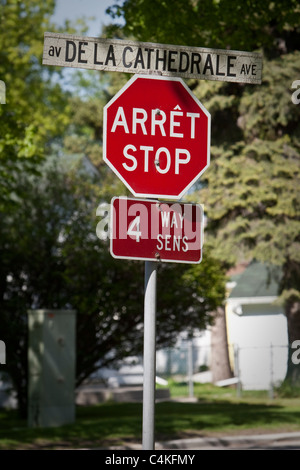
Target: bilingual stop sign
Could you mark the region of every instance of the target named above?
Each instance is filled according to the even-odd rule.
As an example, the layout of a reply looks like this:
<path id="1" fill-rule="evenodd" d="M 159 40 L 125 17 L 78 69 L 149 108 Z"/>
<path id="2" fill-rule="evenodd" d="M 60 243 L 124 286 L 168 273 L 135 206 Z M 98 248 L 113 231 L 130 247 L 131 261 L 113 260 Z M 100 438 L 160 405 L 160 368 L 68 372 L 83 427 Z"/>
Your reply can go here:
<path id="1" fill-rule="evenodd" d="M 209 165 L 210 159 L 210 114 L 181 79 L 169 77 L 134 75 L 104 108 L 103 137 L 103 156 L 104 160 L 129 189 L 134 196 L 176 199 L 180 199 L 196 181 Z"/>

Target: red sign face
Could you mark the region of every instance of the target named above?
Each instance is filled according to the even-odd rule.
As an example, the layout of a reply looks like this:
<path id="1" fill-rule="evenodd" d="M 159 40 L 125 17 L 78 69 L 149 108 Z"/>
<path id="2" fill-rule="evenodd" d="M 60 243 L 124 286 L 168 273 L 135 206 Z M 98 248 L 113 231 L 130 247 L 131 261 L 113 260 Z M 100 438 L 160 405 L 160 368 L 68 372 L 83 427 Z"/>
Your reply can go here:
<path id="1" fill-rule="evenodd" d="M 196 181 L 209 165 L 210 157 L 210 114 L 193 94 L 185 84 L 182 79 L 157 76 L 149 76 L 134 75 L 104 108 L 103 157 L 105 161 L 135 196 L 180 199 L 184 194 Z"/>
<path id="2" fill-rule="evenodd" d="M 152 260 L 168 262 L 200 263 L 202 259 L 203 229 L 203 211 L 201 206 L 196 204 L 183 204 L 176 202 L 166 202 L 149 200 L 121 198 L 112 198 L 111 207 L 111 229 L 110 250 L 113 257 L 142 260 Z"/>

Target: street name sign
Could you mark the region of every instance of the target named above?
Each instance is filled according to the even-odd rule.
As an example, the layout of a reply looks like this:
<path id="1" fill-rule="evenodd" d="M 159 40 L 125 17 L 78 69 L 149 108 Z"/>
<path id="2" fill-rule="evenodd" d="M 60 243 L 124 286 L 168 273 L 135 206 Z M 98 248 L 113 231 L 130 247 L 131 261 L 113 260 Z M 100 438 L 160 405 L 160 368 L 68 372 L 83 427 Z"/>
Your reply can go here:
<path id="1" fill-rule="evenodd" d="M 134 75 L 104 108 L 103 123 L 103 159 L 136 197 L 149 197 L 171 199 L 180 199 L 183 195 L 195 182 L 210 164 L 210 114 L 185 84 L 181 78 L 139 75 Z"/>
<path id="2" fill-rule="evenodd" d="M 255 52 L 251 52 L 182 46 L 114 39 L 107 39 L 81 36 L 48 32 L 44 32 L 43 64 L 47 65 L 121 72 L 126 72 L 131 74 L 152 73 L 158 73 L 164 76 L 171 76 L 209 80 L 257 84 L 261 84 L 262 72 L 262 54 Z"/>
<path id="3" fill-rule="evenodd" d="M 137 260 L 145 260 L 184 263 L 200 263 L 202 259 L 203 231 L 203 213 L 202 206 L 197 204 L 158 201 L 143 199 L 132 199 L 124 197 L 114 197 L 111 202 L 111 219 L 110 252 L 113 257 Z"/>

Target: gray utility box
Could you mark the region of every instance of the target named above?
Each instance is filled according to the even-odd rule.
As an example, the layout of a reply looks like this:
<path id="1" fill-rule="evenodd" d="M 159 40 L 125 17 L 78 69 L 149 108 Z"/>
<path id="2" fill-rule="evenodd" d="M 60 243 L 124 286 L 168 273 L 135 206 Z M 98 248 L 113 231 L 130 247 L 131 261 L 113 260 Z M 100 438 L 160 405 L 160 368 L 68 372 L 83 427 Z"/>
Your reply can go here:
<path id="1" fill-rule="evenodd" d="M 75 421 L 75 387 L 76 331 L 76 312 L 72 310 L 30 310 L 28 314 L 29 342 L 28 353 L 28 427 L 41 427 L 58 426 Z"/>

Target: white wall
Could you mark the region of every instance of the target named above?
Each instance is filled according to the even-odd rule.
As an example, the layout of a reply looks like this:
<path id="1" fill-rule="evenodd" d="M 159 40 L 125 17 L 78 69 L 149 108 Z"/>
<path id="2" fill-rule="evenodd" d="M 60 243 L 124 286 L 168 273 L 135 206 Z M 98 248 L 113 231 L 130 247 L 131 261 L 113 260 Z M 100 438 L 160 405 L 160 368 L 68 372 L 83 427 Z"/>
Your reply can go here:
<path id="1" fill-rule="evenodd" d="M 158 374 L 165 375 L 171 374 L 186 375 L 188 372 L 188 343 L 183 332 L 183 334 L 178 338 L 176 345 L 172 348 L 157 350 L 156 357 L 156 369 Z M 195 331 L 192 341 L 193 367 L 193 372 L 196 373 L 199 371 L 199 367 L 205 365 L 209 367 L 211 358 L 210 335 L 210 331 L 208 330 Z"/>
<path id="2" fill-rule="evenodd" d="M 256 303 L 246 304 L 238 304 L 234 298 L 227 304 L 227 326 L 229 342 L 231 346 L 238 346 L 239 369 L 243 390 L 262 390 L 270 388 L 270 382 L 276 385 L 282 381 L 285 377 L 287 367 L 288 347 L 287 320 L 281 308 L 270 304 Z M 234 374 L 238 375 L 236 369 Z"/>

